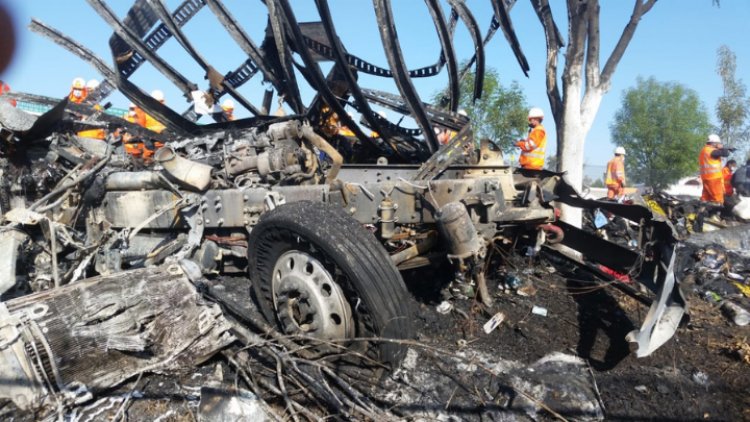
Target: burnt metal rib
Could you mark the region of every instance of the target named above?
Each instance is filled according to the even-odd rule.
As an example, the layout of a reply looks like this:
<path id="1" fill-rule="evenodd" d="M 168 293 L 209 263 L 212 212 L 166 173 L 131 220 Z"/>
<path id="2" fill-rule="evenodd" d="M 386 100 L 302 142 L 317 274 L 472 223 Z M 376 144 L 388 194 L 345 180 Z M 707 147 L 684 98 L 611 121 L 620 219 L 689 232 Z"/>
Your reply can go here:
<path id="1" fill-rule="evenodd" d="M 284 92 L 276 76 L 271 70 L 271 66 L 261 51 L 235 19 L 228 11 L 220 0 L 204 0 L 206 4 L 242 50 L 250 57 L 255 65 L 262 73 L 265 79 L 270 82 L 276 88 L 278 92 Z"/>
<path id="2" fill-rule="evenodd" d="M 167 28 L 188 53 L 205 71 L 213 92 L 217 94 L 224 90 L 243 106 L 256 116 L 261 114 L 259 110 L 243 96 L 216 71 L 192 45 L 185 36 L 177 24 L 170 15 L 168 11 L 161 0 L 148 0 L 154 10 Z M 217 99 L 220 95 L 213 95 Z"/>
<path id="3" fill-rule="evenodd" d="M 503 32 L 513 51 L 522 70 L 527 77 L 528 75 L 529 65 L 525 56 L 522 50 L 514 29 L 504 1 L 502 0 L 492 0 L 495 15 Z"/>
<path id="4" fill-rule="evenodd" d="M 39 21 L 34 19 L 28 28 L 33 31 L 49 39 L 77 56 L 88 63 L 107 79 L 114 82 L 118 89 L 129 99 L 165 125 L 168 129 L 162 135 L 149 131 L 150 136 L 156 139 L 168 139 L 170 132 L 183 135 L 198 132 L 197 126 L 187 121 L 172 110 L 158 102 L 111 68 L 101 59 L 92 52 L 61 32 Z"/>
<path id="5" fill-rule="evenodd" d="M 137 53 L 142 55 L 146 59 L 158 70 L 181 90 L 187 99 L 191 99 L 190 93 L 198 87 L 178 72 L 170 65 L 161 59 L 144 44 L 136 34 L 135 34 L 121 22 L 118 19 L 112 10 L 101 0 L 86 0 L 94 10 L 113 28 L 114 32 L 133 48 Z"/>
<path id="6" fill-rule="evenodd" d="M 481 98 L 485 71 L 485 61 L 484 48 L 480 31 L 477 22 L 463 1 L 459 0 L 448 0 L 449 4 L 455 9 L 459 16 L 466 26 L 473 40 L 475 48 L 476 63 L 475 82 L 473 96 L 474 100 Z"/>
<path id="7" fill-rule="evenodd" d="M 398 40 L 397 32 L 394 24 L 390 0 L 373 0 L 383 46 L 397 86 L 408 105 L 414 118 L 421 129 L 430 153 L 434 153 L 439 147 L 437 139 L 423 107 L 419 96 L 409 76 Z"/>
<path id="8" fill-rule="evenodd" d="M 302 42 L 302 33 L 297 23 L 296 18 L 287 0 L 268 0 L 269 3 L 277 1 L 289 25 L 290 31 L 299 47 L 298 52 L 303 60 L 308 71 L 308 75 L 318 91 L 332 110 L 338 115 L 339 120 L 343 122 L 363 143 L 370 143 L 371 141 L 367 135 L 363 133 L 361 129 L 345 111 L 338 99 L 330 89 L 319 67 L 311 55 L 309 50 L 305 48 Z"/>
<path id="9" fill-rule="evenodd" d="M 457 111 L 459 103 L 460 95 L 457 60 L 455 54 L 452 42 L 452 34 L 449 30 L 444 19 L 442 9 L 438 0 L 425 0 L 437 31 L 441 44 L 442 50 L 442 54 L 441 58 L 445 60 L 447 65 L 449 84 L 449 107 L 451 111 Z"/>
<path id="10" fill-rule="evenodd" d="M 431 122 L 456 131 L 460 130 L 469 123 L 468 118 L 459 114 L 439 109 L 428 104 L 424 104 L 425 109 Z M 363 88 L 362 91 L 366 99 L 370 102 L 376 103 L 403 114 L 408 114 L 409 110 L 402 97 L 385 92 L 372 89 Z M 408 129 L 395 126 L 404 133 L 416 136 L 422 132 L 418 129 Z"/>
<path id="11" fill-rule="evenodd" d="M 349 90 L 356 104 L 356 108 L 362 115 L 373 130 L 381 135 L 381 138 L 386 139 L 389 133 L 375 116 L 375 114 L 364 96 L 350 67 L 343 64 L 341 68 L 349 88 Z M 323 26 L 331 46 L 336 63 L 347 63 L 346 54 L 335 29 L 330 12 L 327 0 L 316 0 L 316 4 L 321 20 Z M 386 142 L 396 154 L 399 150 L 390 143 Z M 372 142 L 368 139 L 360 138 L 361 142 Z M 362 131 L 358 130 L 355 134 Z"/>
<path id="12" fill-rule="evenodd" d="M 278 58 L 278 66 L 282 76 L 281 81 L 281 87 L 283 88 L 280 92 L 284 93 L 285 99 L 292 108 L 296 114 L 304 114 L 305 108 L 302 102 L 292 62 L 291 52 L 286 41 L 284 23 L 278 9 L 275 1 L 266 1 L 269 15 L 269 22 L 272 32 L 274 44 Z"/>
<path id="13" fill-rule="evenodd" d="M 204 0 L 186 0 L 179 6 L 175 10 L 172 14 L 174 20 L 178 27 L 184 26 L 204 5 Z M 143 41 L 146 46 L 152 51 L 157 51 L 172 35 L 164 24 L 159 24 Z M 119 71 L 126 77 L 131 76 L 140 66 L 146 59 L 141 55 L 136 52 L 123 62 L 118 64 Z M 127 18 L 124 22 L 127 27 L 133 29 Z M 145 32 L 136 30 L 135 34 L 141 34 Z M 120 47 L 113 43 L 113 47 Z M 140 1 L 145 3 L 145 0 Z"/>

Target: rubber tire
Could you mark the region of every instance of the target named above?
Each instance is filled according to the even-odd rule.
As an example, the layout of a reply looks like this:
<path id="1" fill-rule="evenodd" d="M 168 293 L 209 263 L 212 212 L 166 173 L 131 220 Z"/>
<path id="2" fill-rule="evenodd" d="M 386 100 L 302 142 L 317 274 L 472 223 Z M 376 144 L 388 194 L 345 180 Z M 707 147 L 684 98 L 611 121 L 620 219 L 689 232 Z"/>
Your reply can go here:
<path id="1" fill-rule="evenodd" d="M 410 296 L 399 272 L 382 245 L 358 222 L 344 212 L 342 208 L 318 202 L 302 201 L 282 205 L 263 215 L 257 225 L 251 229 L 249 238 L 248 261 L 251 281 L 259 307 L 267 320 L 281 329 L 280 323 L 274 310 L 271 279 L 274 266 L 280 255 L 291 249 L 301 250 L 316 256 L 333 276 L 337 267 L 340 271 L 337 281 L 351 307 L 356 329 L 355 337 L 380 337 L 394 339 L 411 339 L 415 337 Z M 389 342 L 371 342 L 364 351 L 371 357 L 395 368 L 404 357 L 407 347 L 403 345 Z M 357 307 L 356 297 L 362 300 Z"/>

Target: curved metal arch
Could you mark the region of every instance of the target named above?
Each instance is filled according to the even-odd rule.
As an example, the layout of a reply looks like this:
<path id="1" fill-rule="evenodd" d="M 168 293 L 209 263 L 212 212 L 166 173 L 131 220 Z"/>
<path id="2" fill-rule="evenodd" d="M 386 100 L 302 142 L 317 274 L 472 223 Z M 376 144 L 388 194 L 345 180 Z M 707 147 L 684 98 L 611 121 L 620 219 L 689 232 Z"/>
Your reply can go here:
<path id="1" fill-rule="evenodd" d="M 458 110 L 460 95 L 460 80 L 458 76 L 458 65 L 452 41 L 452 33 L 449 29 L 445 21 L 442 9 L 438 0 L 425 0 L 432 18 L 441 43 L 442 51 L 441 59 L 445 60 L 447 65 L 449 84 L 449 109 L 454 112 Z"/>
<path id="2" fill-rule="evenodd" d="M 414 118 L 421 129 L 431 154 L 439 149 L 439 144 L 423 106 L 420 98 L 409 76 L 408 72 L 400 46 L 396 29 L 394 25 L 392 10 L 390 0 L 373 0 L 383 46 L 397 86 L 408 105 Z"/>

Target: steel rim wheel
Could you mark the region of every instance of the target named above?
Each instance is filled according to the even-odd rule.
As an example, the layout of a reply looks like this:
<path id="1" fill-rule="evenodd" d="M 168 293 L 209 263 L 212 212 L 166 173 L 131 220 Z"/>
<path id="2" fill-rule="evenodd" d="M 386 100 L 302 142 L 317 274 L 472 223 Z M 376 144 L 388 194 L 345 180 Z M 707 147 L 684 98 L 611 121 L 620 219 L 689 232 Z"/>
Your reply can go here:
<path id="1" fill-rule="evenodd" d="M 344 293 L 333 277 L 320 261 L 308 253 L 297 250 L 291 250 L 282 254 L 277 260 L 273 270 L 272 287 L 274 305 L 283 330 L 288 334 L 301 334 L 322 339 L 340 339 L 353 337 L 355 324 L 349 304 Z"/>

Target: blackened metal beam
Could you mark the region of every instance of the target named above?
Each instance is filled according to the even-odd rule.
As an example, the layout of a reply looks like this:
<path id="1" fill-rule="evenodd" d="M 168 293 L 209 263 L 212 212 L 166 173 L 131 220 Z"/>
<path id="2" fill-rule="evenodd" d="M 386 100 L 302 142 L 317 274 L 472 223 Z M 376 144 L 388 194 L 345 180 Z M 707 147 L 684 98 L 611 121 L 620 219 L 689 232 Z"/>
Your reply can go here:
<path id="1" fill-rule="evenodd" d="M 482 37 L 476 20 L 466 5 L 462 0 L 448 0 L 449 4 L 455 9 L 459 16 L 466 26 L 472 38 L 475 47 L 476 65 L 474 91 L 473 96 L 474 100 L 481 98 L 484 79 L 485 67 L 485 60 L 484 47 L 482 41 Z"/>
<path id="2" fill-rule="evenodd" d="M 171 66 L 160 58 L 143 43 L 139 37 L 135 34 L 121 22 L 110 8 L 105 4 L 103 0 L 87 0 L 91 7 L 113 28 L 114 32 L 133 48 L 137 53 L 141 55 L 146 59 L 160 72 L 179 88 L 188 100 L 191 100 L 191 92 L 197 90 L 197 85 L 191 82 Z"/>
<path id="3" fill-rule="evenodd" d="M 277 77 L 272 71 L 272 67 L 264 56 L 262 52 L 226 8 L 220 0 L 205 0 L 206 4 L 214 14 L 230 35 L 244 52 L 251 58 L 253 62 L 262 73 L 265 79 L 275 87 L 278 92 L 284 92 Z"/>
<path id="4" fill-rule="evenodd" d="M 408 105 L 414 118 L 421 129 L 430 153 L 437 151 L 439 146 L 436 136 L 428 119 L 419 96 L 410 78 L 398 40 L 398 35 L 395 27 L 390 0 L 373 0 L 383 46 L 397 86 Z"/>
<path id="5" fill-rule="evenodd" d="M 350 92 L 355 101 L 357 110 L 359 111 L 374 131 L 381 135 L 381 138 L 386 139 L 389 134 L 384 125 L 380 124 L 358 85 L 357 80 L 350 67 L 346 65 L 346 54 L 334 26 L 327 0 L 316 0 L 316 4 L 325 31 L 332 49 L 336 62 L 340 64 Z M 355 133 L 361 142 L 371 142 L 371 140 L 358 130 L 362 137 L 356 132 Z M 394 152 L 398 153 L 398 149 L 389 143 Z M 354 122 L 352 126 L 357 126 Z"/>
<path id="6" fill-rule="evenodd" d="M 495 15 L 505 36 L 511 47 L 524 74 L 528 77 L 529 66 L 528 62 L 521 48 L 520 43 L 517 37 L 505 3 L 503 0 L 492 0 Z"/>
<path id="7" fill-rule="evenodd" d="M 162 0 L 147 0 L 167 28 L 178 42 L 199 65 L 206 73 L 205 77 L 209 82 L 213 92 L 219 93 L 224 90 L 254 115 L 261 115 L 260 111 L 234 88 L 222 75 L 218 73 L 192 45 L 167 10 Z M 214 95 L 217 99 L 220 95 Z"/>
<path id="8" fill-rule="evenodd" d="M 175 112 L 154 99 L 111 68 L 91 51 L 59 31 L 37 20 L 32 20 L 29 28 L 34 32 L 38 33 L 56 43 L 88 63 L 107 79 L 113 82 L 126 97 L 165 125 L 167 129 L 164 133 L 158 134 L 148 131 L 151 137 L 158 139 L 166 139 L 169 134 L 187 135 L 198 131 L 197 126 L 187 121 Z"/>
<path id="9" fill-rule="evenodd" d="M 442 58 L 446 61 L 447 65 L 449 85 L 449 109 L 454 112 L 458 110 L 460 96 L 460 92 L 457 61 L 452 41 L 452 35 L 445 21 L 442 9 L 438 0 L 425 0 L 437 31 L 442 49 Z"/>

